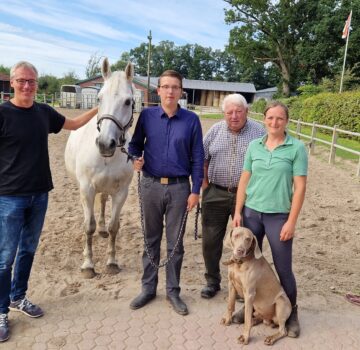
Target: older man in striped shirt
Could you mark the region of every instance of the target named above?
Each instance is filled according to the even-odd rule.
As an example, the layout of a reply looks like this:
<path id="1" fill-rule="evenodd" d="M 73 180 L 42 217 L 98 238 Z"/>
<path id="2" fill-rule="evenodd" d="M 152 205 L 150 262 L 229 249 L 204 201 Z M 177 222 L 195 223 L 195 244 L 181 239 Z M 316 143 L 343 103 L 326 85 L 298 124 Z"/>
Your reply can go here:
<path id="1" fill-rule="evenodd" d="M 230 94 L 225 97 L 222 107 L 224 115 L 224 120 L 214 124 L 204 137 L 204 149 L 205 153 L 204 176 L 202 188 L 202 229 L 203 233 L 202 244 L 203 255 L 206 269 L 205 273 L 206 285 L 201 292 L 202 298 L 213 298 L 220 289 L 221 277 L 219 263 L 222 255 L 223 241 L 225 235 L 229 217 L 233 215 L 235 207 L 237 187 L 242 171 L 245 153 L 251 140 L 264 136 L 265 131 L 261 124 L 247 118 L 248 108 L 246 99 L 241 94 Z"/>

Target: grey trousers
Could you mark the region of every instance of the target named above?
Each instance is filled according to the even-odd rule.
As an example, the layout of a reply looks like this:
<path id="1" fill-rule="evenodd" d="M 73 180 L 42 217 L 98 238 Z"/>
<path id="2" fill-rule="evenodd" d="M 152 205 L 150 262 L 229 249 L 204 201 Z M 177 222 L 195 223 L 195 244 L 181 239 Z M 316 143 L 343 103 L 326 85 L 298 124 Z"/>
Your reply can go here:
<path id="1" fill-rule="evenodd" d="M 160 251 L 164 225 L 165 226 L 167 255 L 169 256 L 176 243 L 179 233 L 183 216 L 186 210 L 188 198 L 190 194 L 190 186 L 189 182 L 185 182 L 167 185 L 163 185 L 156 181 L 152 178 L 143 176 L 141 180 L 141 188 L 143 205 L 145 226 L 145 233 L 148 244 L 149 251 L 155 263 L 159 265 L 160 259 Z M 174 255 L 166 266 L 166 293 L 170 296 L 178 296 L 180 292 L 180 275 L 184 252 L 183 239 L 182 236 Z M 148 257 L 144 249 L 142 260 L 143 265 L 142 288 L 143 292 L 150 294 L 156 294 L 158 279 L 158 270 L 152 266 Z"/>
<path id="2" fill-rule="evenodd" d="M 223 242 L 229 218 L 233 215 L 236 203 L 236 194 L 219 189 L 211 184 L 203 191 L 202 200 L 202 248 L 205 265 L 205 278 L 207 282 L 207 285 L 218 285 L 221 281 L 221 277 L 219 263 L 222 255 L 223 247 Z"/>

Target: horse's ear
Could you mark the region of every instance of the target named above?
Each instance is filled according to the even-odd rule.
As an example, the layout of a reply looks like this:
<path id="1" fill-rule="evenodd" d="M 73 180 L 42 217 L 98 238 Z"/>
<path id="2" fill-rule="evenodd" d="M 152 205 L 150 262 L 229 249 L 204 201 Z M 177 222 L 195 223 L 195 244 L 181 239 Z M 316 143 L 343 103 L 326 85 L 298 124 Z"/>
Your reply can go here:
<path id="1" fill-rule="evenodd" d="M 102 70 L 102 75 L 104 79 L 105 80 L 109 78 L 111 74 L 111 69 L 107 58 L 105 57 L 102 64 L 102 67 L 101 72 Z"/>
<path id="2" fill-rule="evenodd" d="M 126 77 L 128 81 L 132 81 L 134 76 L 134 65 L 130 62 L 129 61 L 125 69 L 125 71 Z"/>

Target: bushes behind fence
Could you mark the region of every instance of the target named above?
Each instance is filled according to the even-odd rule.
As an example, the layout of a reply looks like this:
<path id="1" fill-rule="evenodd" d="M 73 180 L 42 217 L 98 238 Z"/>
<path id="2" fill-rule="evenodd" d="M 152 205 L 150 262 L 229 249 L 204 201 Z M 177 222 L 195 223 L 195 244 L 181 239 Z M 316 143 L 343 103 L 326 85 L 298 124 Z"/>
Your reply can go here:
<path id="1" fill-rule="evenodd" d="M 354 132 L 360 132 L 360 91 L 354 91 L 356 92 L 332 93 L 322 93 L 309 97 L 305 97 L 299 96 L 286 99 L 281 99 L 284 103 L 288 105 L 291 119 L 300 119 L 306 122 L 311 122 L 315 121 L 317 124 L 326 125 L 332 127 L 335 125 L 342 129 Z M 257 112 L 263 112 L 264 101 L 258 99 L 252 106 L 251 110 Z"/>

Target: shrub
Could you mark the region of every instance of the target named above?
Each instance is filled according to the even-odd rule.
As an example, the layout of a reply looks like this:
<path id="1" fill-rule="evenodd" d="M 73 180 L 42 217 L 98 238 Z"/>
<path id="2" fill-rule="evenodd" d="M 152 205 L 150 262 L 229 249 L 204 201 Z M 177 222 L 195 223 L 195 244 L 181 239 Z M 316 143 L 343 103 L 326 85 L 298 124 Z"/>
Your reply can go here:
<path id="1" fill-rule="evenodd" d="M 252 112 L 263 113 L 267 102 L 264 98 L 262 98 L 252 103 L 251 108 L 251 110 Z"/>
<path id="2" fill-rule="evenodd" d="M 335 125 L 342 129 L 355 132 L 360 132 L 360 113 L 359 109 L 360 103 L 360 91 L 354 91 L 352 92 L 345 92 L 341 94 L 337 93 L 321 93 L 314 96 L 306 97 L 294 97 L 282 101 L 289 106 L 290 112 L 290 117 L 293 119 L 300 119 L 306 122 L 315 122 L 322 125 L 327 125 L 332 127 Z"/>

